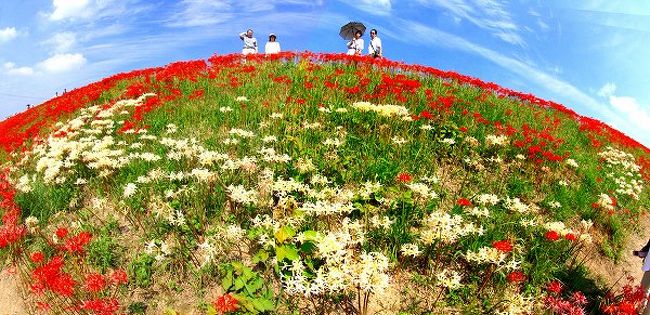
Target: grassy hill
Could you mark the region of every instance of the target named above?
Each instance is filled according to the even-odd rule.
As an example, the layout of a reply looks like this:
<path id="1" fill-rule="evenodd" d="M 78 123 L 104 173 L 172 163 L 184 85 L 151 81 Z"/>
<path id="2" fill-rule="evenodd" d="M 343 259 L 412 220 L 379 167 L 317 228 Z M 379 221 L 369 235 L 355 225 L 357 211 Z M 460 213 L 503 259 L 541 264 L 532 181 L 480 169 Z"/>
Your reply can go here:
<path id="1" fill-rule="evenodd" d="M 2 226 L 0 230 L 0 261 L 15 266 L 29 296 L 30 312 L 58 314 L 342 314 L 538 314 L 623 313 L 638 307 L 644 296 L 631 286 L 626 293 L 608 292 L 583 265 L 588 251 L 598 251 L 615 261 L 640 216 L 648 209 L 649 150 L 632 139 L 594 119 L 583 117 L 564 106 L 455 73 L 382 59 L 327 54 L 287 53 L 271 56 L 224 55 L 120 74 L 75 90 L 0 122 L 0 160 L 4 162 L 0 179 Z"/>

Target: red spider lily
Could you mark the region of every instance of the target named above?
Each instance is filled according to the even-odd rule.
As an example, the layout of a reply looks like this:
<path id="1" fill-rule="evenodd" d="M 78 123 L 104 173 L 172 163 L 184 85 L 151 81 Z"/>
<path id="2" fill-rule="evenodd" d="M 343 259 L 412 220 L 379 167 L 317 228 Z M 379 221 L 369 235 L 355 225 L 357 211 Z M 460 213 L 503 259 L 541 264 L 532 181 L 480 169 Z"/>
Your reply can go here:
<path id="1" fill-rule="evenodd" d="M 576 304 L 582 306 L 586 305 L 588 302 L 585 296 L 582 292 L 578 291 L 575 291 L 571 296 L 571 301 Z"/>
<path id="2" fill-rule="evenodd" d="M 55 231 L 55 235 L 56 235 L 58 239 L 63 240 L 69 233 L 68 229 L 64 227 L 60 227 Z"/>
<path id="3" fill-rule="evenodd" d="M 62 267 L 64 263 L 63 257 L 55 256 L 47 263 L 34 269 L 32 273 L 32 278 L 34 281 L 31 285 L 32 291 L 36 293 L 42 293 L 47 289 L 48 289 L 55 293 L 65 296 L 72 296 L 76 283 L 72 278 L 72 276 L 62 271 Z"/>
<path id="4" fill-rule="evenodd" d="M 553 231 L 550 231 L 546 232 L 544 237 L 548 240 L 550 241 L 554 241 L 558 240 L 560 236 L 557 232 Z"/>
<path id="5" fill-rule="evenodd" d="M 112 283 L 116 285 L 119 285 L 128 283 L 128 278 L 127 274 L 124 270 L 120 269 L 117 269 L 112 272 L 109 278 Z"/>
<path id="6" fill-rule="evenodd" d="M 563 286 L 560 281 L 554 280 L 547 284 L 546 289 L 547 291 L 552 293 L 559 294 L 561 293 L 563 289 Z"/>
<path id="7" fill-rule="evenodd" d="M 471 207 L 472 205 L 471 201 L 465 198 L 461 198 L 457 200 L 457 205 L 461 206 L 462 207 Z"/>
<path id="8" fill-rule="evenodd" d="M 90 273 L 85 276 L 85 288 L 90 292 L 97 292 L 101 291 L 105 288 L 107 283 L 106 279 L 103 275 L 96 273 Z"/>
<path id="9" fill-rule="evenodd" d="M 500 251 L 506 253 L 507 253 L 513 250 L 513 246 L 509 240 L 502 240 L 500 241 L 496 241 L 492 243 L 492 247 L 495 248 Z"/>
<path id="10" fill-rule="evenodd" d="M 214 307 L 219 314 L 225 314 L 227 313 L 236 311 L 239 307 L 237 299 L 236 299 L 229 293 L 221 296 L 214 301 L 212 303 Z"/>
<path id="11" fill-rule="evenodd" d="M 43 261 L 44 257 L 43 253 L 39 251 L 32 253 L 30 257 L 30 260 L 35 263 L 39 263 Z"/>
<path id="12" fill-rule="evenodd" d="M 90 241 L 92 237 L 92 234 L 84 231 L 73 237 L 67 239 L 63 247 L 65 250 L 71 253 L 75 253 L 84 254 L 84 248 Z"/>
<path id="13" fill-rule="evenodd" d="M 408 173 L 406 172 L 402 172 L 397 175 L 396 179 L 398 182 L 407 183 L 411 181 L 412 180 L 412 176 Z"/>
<path id="14" fill-rule="evenodd" d="M 108 298 L 104 299 L 97 299 L 84 301 L 79 307 L 83 310 L 90 311 L 91 314 L 104 315 L 110 315 L 117 314 L 119 307 L 119 302 L 115 299 L 111 299 Z"/>
<path id="15" fill-rule="evenodd" d="M 515 283 L 522 282 L 526 280 L 526 277 L 524 273 L 520 271 L 512 271 L 514 272 L 510 272 L 506 277 L 507 281 L 511 283 Z"/>

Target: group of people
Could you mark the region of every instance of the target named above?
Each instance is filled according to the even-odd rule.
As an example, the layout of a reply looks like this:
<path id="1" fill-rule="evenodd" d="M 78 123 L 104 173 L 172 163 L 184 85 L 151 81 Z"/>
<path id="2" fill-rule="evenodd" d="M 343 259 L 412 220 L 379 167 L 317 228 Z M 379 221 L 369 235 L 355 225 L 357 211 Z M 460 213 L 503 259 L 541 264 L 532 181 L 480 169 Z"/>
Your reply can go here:
<path id="1" fill-rule="evenodd" d="M 258 53 L 258 48 L 257 39 L 253 35 L 253 29 L 248 29 L 247 31 L 239 34 L 240 39 L 243 41 L 243 45 L 242 54 L 246 55 L 250 54 L 254 54 Z M 281 52 L 281 47 L 279 42 L 277 42 L 277 37 L 274 33 L 270 33 L 268 42 L 265 44 L 264 53 L 267 54 L 272 54 Z"/>
<path id="2" fill-rule="evenodd" d="M 350 40 L 347 44 L 348 49 L 347 54 L 350 55 L 363 55 L 364 45 L 363 33 L 359 30 L 357 30 L 354 35 L 354 38 Z M 371 39 L 368 46 L 368 55 L 372 56 L 376 58 L 383 56 L 383 47 L 380 38 L 378 37 L 378 33 L 376 29 L 372 29 L 370 32 L 370 37 Z"/>
<path id="3" fill-rule="evenodd" d="M 248 29 L 247 31 L 239 34 L 240 39 L 243 41 L 242 55 L 255 54 L 259 53 L 257 39 L 253 35 L 253 29 Z M 347 44 L 348 51 L 347 52 L 348 55 L 363 55 L 364 45 L 363 32 L 358 30 L 353 37 Z M 368 47 L 368 55 L 375 57 L 383 57 L 383 46 L 375 28 L 370 31 L 370 41 Z M 270 32 L 268 41 L 264 47 L 264 54 L 273 54 L 281 52 L 281 48 L 280 44 L 277 40 L 277 36 L 273 33 Z"/>

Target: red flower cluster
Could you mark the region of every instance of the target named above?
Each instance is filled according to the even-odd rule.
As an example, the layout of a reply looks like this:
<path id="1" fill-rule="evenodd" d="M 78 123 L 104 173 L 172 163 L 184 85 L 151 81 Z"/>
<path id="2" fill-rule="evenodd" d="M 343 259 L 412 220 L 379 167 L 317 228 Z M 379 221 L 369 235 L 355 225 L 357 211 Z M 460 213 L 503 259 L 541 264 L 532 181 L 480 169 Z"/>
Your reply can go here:
<path id="1" fill-rule="evenodd" d="M 402 172 L 397 175 L 396 179 L 398 182 L 407 183 L 411 181 L 412 180 L 412 176 L 408 173 L 406 172 Z"/>
<path id="2" fill-rule="evenodd" d="M 600 306 L 600 310 L 605 314 L 611 315 L 638 314 L 640 309 L 644 306 L 647 300 L 647 294 L 643 288 L 639 285 L 632 285 L 635 279 L 631 276 L 627 278 L 628 282 L 621 290 L 620 294 L 614 294 L 610 291 L 601 302 Z"/>
<path id="3" fill-rule="evenodd" d="M 110 280 L 113 284 L 118 285 L 124 284 L 128 283 L 128 277 L 126 272 L 122 269 L 118 269 L 113 271 L 109 277 Z"/>
<path id="4" fill-rule="evenodd" d="M 560 236 L 557 232 L 553 231 L 547 231 L 544 236 L 547 240 L 551 241 L 555 241 L 559 239 L 560 237 Z"/>
<path id="5" fill-rule="evenodd" d="M 34 269 L 32 273 L 32 278 L 34 282 L 31 285 L 31 290 L 35 293 L 39 294 L 45 292 L 45 290 L 50 290 L 55 293 L 64 296 L 72 296 L 76 282 L 73 280 L 71 275 L 62 271 L 62 267 L 64 263 L 63 257 L 55 256 L 47 263 Z"/>
<path id="6" fill-rule="evenodd" d="M 509 240 L 502 240 L 500 241 L 496 241 L 492 243 L 492 247 L 502 252 L 507 253 L 513 250 L 513 246 Z"/>
<path id="7" fill-rule="evenodd" d="M 239 307 L 237 299 L 235 299 L 230 293 L 222 295 L 218 298 L 212 303 L 214 307 L 219 314 L 225 314 L 227 313 L 236 311 Z"/>
<path id="8" fill-rule="evenodd" d="M 524 273 L 520 271 L 511 271 L 506 277 L 507 281 L 511 283 L 517 283 L 522 282 L 526 280 L 526 277 Z"/>
<path id="9" fill-rule="evenodd" d="M 119 307 L 119 302 L 115 299 L 111 299 L 107 298 L 105 299 L 97 299 L 85 301 L 81 304 L 80 308 L 83 310 L 90 311 L 90 314 L 103 315 L 113 315 L 118 313 Z"/>
<path id="10" fill-rule="evenodd" d="M 84 253 L 84 248 L 90 241 L 92 237 L 92 234 L 84 231 L 73 237 L 67 239 L 63 247 L 65 250 L 73 254 L 75 253 L 82 254 Z"/>
<path id="11" fill-rule="evenodd" d="M 19 223 L 21 212 L 20 208 L 15 204 L 14 199 L 16 192 L 11 184 L 6 170 L 0 173 L 0 210 L 4 209 L 4 213 L 2 217 L 2 224 L 0 227 L 0 249 L 4 248 L 15 243 L 19 240 L 26 234 L 26 230 L 25 226 Z"/>
<path id="12" fill-rule="evenodd" d="M 465 198 L 461 198 L 457 200 L 457 205 L 461 206 L 462 207 L 471 207 L 472 205 L 471 201 Z"/>
<path id="13" fill-rule="evenodd" d="M 85 280 L 85 287 L 89 292 L 93 292 L 93 293 L 101 291 L 105 289 L 107 283 L 106 279 L 102 274 L 96 273 L 91 273 L 86 275 Z"/>
<path id="14" fill-rule="evenodd" d="M 548 295 L 545 297 L 544 301 L 545 307 L 554 314 L 571 315 L 580 315 L 585 314 L 584 307 L 588 301 L 582 292 L 576 291 L 567 296 L 562 295 L 563 288 L 561 283 L 558 281 L 551 281 L 546 287 Z"/>

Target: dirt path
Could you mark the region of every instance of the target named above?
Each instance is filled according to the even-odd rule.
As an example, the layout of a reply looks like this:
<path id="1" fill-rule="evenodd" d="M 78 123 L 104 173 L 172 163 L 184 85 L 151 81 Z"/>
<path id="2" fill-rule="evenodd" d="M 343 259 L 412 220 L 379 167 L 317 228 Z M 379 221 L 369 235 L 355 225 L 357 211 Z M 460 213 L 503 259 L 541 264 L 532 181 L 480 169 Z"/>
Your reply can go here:
<path id="1" fill-rule="evenodd" d="M 618 264 L 614 263 L 601 254 L 598 250 L 594 249 L 590 254 L 590 258 L 585 264 L 589 268 L 593 276 L 601 279 L 607 285 L 613 288 L 619 288 L 628 283 L 626 278 L 630 276 L 634 278 L 633 285 L 639 284 L 644 272 L 641 269 L 643 263 L 642 259 L 632 255 L 632 251 L 640 249 L 646 244 L 650 235 L 650 217 L 647 215 L 642 215 L 639 220 L 639 233 L 632 232 L 628 238 L 620 260 Z"/>
<path id="2" fill-rule="evenodd" d="M 0 272 L 0 314 L 7 315 L 21 315 L 28 314 L 25 308 L 24 301 L 17 286 L 17 282 L 15 276 L 11 270 L 12 269 L 5 269 Z"/>

